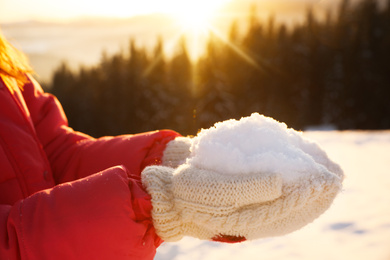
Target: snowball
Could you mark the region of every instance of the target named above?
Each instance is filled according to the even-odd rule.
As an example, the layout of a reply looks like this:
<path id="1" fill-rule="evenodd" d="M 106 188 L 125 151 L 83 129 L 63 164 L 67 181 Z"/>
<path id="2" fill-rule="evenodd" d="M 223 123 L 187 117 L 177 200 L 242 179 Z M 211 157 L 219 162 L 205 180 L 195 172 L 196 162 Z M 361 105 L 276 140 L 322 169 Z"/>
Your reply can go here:
<path id="1" fill-rule="evenodd" d="M 271 173 L 280 174 L 285 181 L 292 182 L 302 178 L 308 178 L 312 172 L 338 171 L 339 167 L 329 160 L 325 152 L 315 143 L 303 137 L 302 133 L 289 128 L 285 124 L 259 114 L 255 113 L 250 116 L 242 118 L 238 121 L 233 119 L 217 123 L 212 127 L 208 129 L 203 129 L 194 139 L 191 148 L 191 156 L 187 159 L 187 163 L 197 167 L 228 175 L 246 174 Z"/>

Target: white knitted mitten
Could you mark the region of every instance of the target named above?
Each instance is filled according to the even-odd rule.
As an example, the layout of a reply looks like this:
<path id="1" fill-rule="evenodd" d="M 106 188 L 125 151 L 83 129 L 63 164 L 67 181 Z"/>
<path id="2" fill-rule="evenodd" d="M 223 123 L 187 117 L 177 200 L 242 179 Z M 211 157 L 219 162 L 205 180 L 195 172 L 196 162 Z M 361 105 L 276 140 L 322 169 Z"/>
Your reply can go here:
<path id="1" fill-rule="evenodd" d="M 331 173 L 324 168 L 322 172 L 314 172 L 311 177 L 289 184 L 283 183 L 281 176 L 277 174 L 257 173 L 259 174 L 230 176 L 198 168 L 189 164 L 183 164 L 177 169 L 161 166 L 149 166 L 142 173 L 142 181 L 147 191 L 151 195 L 153 208 L 152 213 L 153 221 L 158 235 L 165 241 L 178 241 L 184 236 L 192 236 L 200 239 L 227 242 L 236 242 L 286 234 L 300 228 L 314 220 L 328 208 L 341 188 L 342 173 Z"/>
<path id="2" fill-rule="evenodd" d="M 186 159 L 190 156 L 190 148 L 192 143 L 192 139 L 189 137 L 176 137 L 176 138 L 168 143 L 164 152 L 162 160 L 162 165 L 164 166 L 168 166 L 174 168 L 175 168 L 184 163 L 185 163 Z"/>

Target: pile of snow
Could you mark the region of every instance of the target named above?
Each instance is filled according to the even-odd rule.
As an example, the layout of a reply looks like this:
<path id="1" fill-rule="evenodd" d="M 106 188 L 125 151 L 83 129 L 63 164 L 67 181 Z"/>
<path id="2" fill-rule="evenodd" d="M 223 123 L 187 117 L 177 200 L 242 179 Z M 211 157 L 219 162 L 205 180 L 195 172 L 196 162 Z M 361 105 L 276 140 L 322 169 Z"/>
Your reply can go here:
<path id="1" fill-rule="evenodd" d="M 230 175 L 264 173 L 271 173 L 280 174 L 286 182 L 292 182 L 300 178 L 305 178 L 314 172 L 322 172 L 341 171 L 340 168 L 329 160 L 325 152 L 315 143 L 303 137 L 302 133 L 289 128 L 285 124 L 259 114 L 255 113 L 249 117 L 245 117 L 238 120 L 233 119 L 217 123 L 211 128 L 203 130 L 194 138 L 191 150 L 191 156 L 186 163 L 212 171 Z"/>

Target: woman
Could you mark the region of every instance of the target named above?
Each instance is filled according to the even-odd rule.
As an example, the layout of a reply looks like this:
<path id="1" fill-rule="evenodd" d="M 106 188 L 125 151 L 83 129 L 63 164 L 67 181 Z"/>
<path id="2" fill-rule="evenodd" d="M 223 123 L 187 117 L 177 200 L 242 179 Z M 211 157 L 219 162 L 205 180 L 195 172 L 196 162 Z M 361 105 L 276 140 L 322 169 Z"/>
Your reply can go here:
<path id="1" fill-rule="evenodd" d="M 129 135 L 96 139 L 68 128 L 67 120 L 57 99 L 51 95 L 43 92 L 38 83 L 28 75 L 31 71 L 23 54 L 14 49 L 0 34 L 0 224 L 0 259 L 153 259 L 156 248 L 163 241 L 155 234 L 150 215 L 151 206 L 150 197 L 144 190 L 140 181 L 140 172 L 147 166 L 161 163 L 166 144 L 180 134 L 172 131 L 158 131 L 135 135 Z"/>

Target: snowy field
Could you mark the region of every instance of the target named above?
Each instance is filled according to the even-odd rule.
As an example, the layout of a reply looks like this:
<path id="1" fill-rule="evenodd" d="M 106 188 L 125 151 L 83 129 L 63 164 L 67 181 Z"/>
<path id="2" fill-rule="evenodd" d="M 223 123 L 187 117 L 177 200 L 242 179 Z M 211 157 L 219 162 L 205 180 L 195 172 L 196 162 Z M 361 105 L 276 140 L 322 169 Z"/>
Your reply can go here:
<path id="1" fill-rule="evenodd" d="M 198 259 L 225 260 L 234 259 L 247 260 L 262 259 L 260 260 L 287 259 L 314 260 L 390 260 L 390 131 L 347 131 L 343 132 L 335 131 L 311 131 L 303 133 L 305 136 L 318 142 L 333 160 L 342 166 L 346 176 L 344 183 L 344 191 L 339 194 L 331 208 L 316 220 L 302 229 L 285 236 L 265 239 L 237 244 L 223 244 L 212 242 L 206 242 L 191 238 L 185 238 L 179 242 L 163 244 L 157 251 L 156 260 L 194 260 Z"/>

